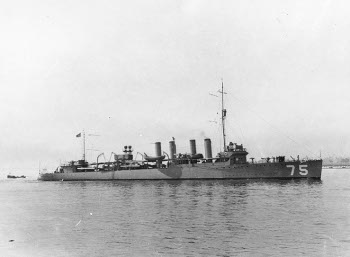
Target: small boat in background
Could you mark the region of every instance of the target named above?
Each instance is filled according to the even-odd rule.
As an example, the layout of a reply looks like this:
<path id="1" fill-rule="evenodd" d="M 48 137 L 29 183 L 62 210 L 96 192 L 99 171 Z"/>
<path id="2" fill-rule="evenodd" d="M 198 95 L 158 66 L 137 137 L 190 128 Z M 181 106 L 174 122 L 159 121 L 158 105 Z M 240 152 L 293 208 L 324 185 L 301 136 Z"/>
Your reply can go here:
<path id="1" fill-rule="evenodd" d="M 7 178 L 13 178 L 11 179 L 22 178 L 26 178 L 26 176 L 22 175 L 23 176 L 18 176 L 10 175 L 11 174 L 7 175 Z"/>

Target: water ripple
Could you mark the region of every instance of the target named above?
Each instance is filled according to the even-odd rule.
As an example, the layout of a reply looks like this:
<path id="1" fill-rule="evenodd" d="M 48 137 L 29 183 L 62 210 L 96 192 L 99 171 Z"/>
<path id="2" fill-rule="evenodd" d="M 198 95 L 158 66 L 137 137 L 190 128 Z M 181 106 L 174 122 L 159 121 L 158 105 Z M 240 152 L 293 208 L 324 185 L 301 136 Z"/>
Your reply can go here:
<path id="1" fill-rule="evenodd" d="M 350 254 L 350 197 L 347 193 L 350 170 L 343 170 L 338 173 L 325 174 L 322 181 L 305 180 L 237 181 L 230 180 L 188 181 L 145 181 L 73 182 L 44 182 L 24 181 L 20 183 L 1 181 L 0 194 L 0 250 L 1 256 L 125 256 L 311 256 L 345 256 Z"/>

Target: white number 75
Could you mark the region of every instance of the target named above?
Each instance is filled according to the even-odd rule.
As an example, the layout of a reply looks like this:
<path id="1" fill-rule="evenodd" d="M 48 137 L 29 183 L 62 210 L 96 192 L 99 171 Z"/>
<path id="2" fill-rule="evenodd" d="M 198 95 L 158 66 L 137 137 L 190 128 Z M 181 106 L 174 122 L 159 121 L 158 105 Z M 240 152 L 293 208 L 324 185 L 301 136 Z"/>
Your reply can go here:
<path id="1" fill-rule="evenodd" d="M 302 175 L 306 175 L 308 174 L 307 165 L 308 164 L 303 164 L 305 165 L 299 165 L 299 174 Z M 286 165 L 287 168 L 291 168 L 291 174 L 289 175 L 293 176 L 294 175 L 295 167 L 294 165 Z"/>

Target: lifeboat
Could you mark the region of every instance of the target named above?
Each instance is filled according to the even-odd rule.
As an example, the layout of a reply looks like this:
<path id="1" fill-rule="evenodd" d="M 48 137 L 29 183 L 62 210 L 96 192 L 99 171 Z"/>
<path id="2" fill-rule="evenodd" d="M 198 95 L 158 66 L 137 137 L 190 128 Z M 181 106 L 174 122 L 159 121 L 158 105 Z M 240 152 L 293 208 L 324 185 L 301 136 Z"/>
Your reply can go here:
<path id="1" fill-rule="evenodd" d="M 150 162 L 154 162 L 163 160 L 165 157 L 165 155 L 159 156 L 149 156 L 145 153 L 144 152 L 144 157 L 146 161 Z"/>

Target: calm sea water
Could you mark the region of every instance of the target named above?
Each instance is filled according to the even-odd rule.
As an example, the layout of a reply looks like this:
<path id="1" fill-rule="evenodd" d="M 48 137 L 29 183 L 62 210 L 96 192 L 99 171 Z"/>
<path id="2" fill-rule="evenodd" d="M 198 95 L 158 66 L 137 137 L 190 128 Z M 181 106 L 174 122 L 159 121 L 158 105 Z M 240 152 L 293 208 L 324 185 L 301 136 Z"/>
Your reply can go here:
<path id="1" fill-rule="evenodd" d="M 322 181 L 293 180 L 289 181 L 173 181 L 75 182 L 43 182 L 32 180 L 0 180 L 0 256 L 241 256 L 350 256 L 350 169 L 323 170 Z"/>

